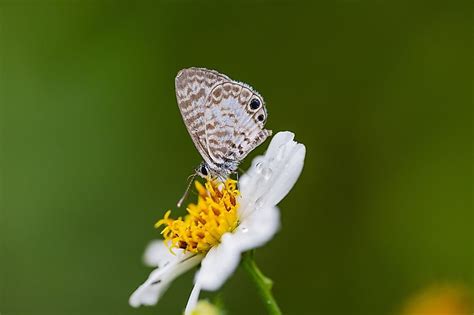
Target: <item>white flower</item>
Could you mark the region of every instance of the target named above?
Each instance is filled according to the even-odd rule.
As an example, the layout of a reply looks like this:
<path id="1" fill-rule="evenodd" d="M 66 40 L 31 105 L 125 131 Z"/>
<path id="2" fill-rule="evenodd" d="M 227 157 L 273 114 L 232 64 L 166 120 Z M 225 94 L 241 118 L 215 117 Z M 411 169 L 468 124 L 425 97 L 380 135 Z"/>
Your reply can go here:
<path id="1" fill-rule="evenodd" d="M 219 289 L 237 267 L 242 253 L 261 246 L 270 240 L 278 230 L 280 224 L 278 204 L 293 187 L 303 168 L 305 153 L 305 146 L 294 141 L 294 134 L 290 132 L 279 132 L 273 138 L 265 155 L 257 157 L 253 160 L 251 168 L 240 178 L 239 185 L 240 195 L 233 185 L 232 180 L 228 180 L 225 185 L 215 186 L 211 183 L 206 184 L 207 191 L 198 184 L 197 189 L 202 199 L 195 205 L 190 205 L 188 209 L 189 215 L 183 220 L 168 220 L 169 211 L 159 223 L 169 225 L 163 232 L 167 241 L 154 241 L 148 246 L 144 258 L 146 264 L 157 268 L 151 273 L 149 277 L 131 296 L 129 302 L 133 307 L 156 304 L 161 295 L 175 278 L 200 263 L 201 267 L 195 277 L 195 284 L 188 302 L 185 313 L 188 314 L 197 305 L 200 289 L 212 291 Z M 199 223 L 199 229 L 190 231 L 189 221 L 193 221 L 192 227 Z M 215 207 L 216 211 L 208 210 Z M 201 221 L 207 222 L 201 225 Z"/>

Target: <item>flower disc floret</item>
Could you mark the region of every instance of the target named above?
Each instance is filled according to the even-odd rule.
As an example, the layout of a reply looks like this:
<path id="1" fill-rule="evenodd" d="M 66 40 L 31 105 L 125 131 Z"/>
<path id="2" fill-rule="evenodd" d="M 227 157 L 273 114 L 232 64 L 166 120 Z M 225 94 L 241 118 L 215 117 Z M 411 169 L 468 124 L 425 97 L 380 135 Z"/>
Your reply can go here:
<path id="1" fill-rule="evenodd" d="M 196 180 L 195 185 L 198 195 L 198 200 L 196 204 L 191 203 L 187 208 L 188 213 L 184 218 L 180 217 L 176 219 L 170 218 L 171 210 L 167 211 L 163 219 L 159 220 L 155 225 L 156 228 L 165 226 L 161 233 L 170 246 L 170 251 L 174 248 L 180 248 L 193 253 L 205 253 L 211 248 L 220 243 L 221 236 L 228 232 L 232 232 L 238 225 L 238 210 L 239 205 L 237 201 L 239 194 L 240 194 L 236 187 L 237 181 L 228 178 L 224 183 L 208 179 L 204 186 Z"/>

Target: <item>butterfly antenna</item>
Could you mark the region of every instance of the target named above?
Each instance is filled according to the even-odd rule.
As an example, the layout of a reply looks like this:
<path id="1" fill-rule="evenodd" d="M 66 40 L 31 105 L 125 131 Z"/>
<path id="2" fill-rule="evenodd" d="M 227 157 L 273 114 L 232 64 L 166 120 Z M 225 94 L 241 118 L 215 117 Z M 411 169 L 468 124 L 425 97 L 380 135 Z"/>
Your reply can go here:
<path id="1" fill-rule="evenodd" d="M 185 191 L 183 195 L 178 202 L 177 205 L 178 208 L 181 207 L 182 204 L 186 198 L 188 194 L 192 183 L 196 175 L 197 174 L 193 174 L 188 177 L 189 182 Z"/>

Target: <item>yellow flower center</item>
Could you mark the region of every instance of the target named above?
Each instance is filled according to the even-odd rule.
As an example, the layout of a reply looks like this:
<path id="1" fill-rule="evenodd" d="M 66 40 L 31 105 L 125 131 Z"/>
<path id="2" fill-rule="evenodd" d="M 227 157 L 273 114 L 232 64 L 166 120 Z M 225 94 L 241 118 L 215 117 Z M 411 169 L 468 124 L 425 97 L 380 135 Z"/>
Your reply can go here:
<path id="1" fill-rule="evenodd" d="M 188 213 L 184 218 L 180 217 L 176 219 L 169 218 L 171 210 L 167 211 L 163 219 L 159 220 L 155 225 L 156 229 L 164 224 L 165 227 L 161 233 L 165 239 L 171 243 L 170 249 L 177 248 L 181 248 L 194 253 L 205 253 L 212 247 L 219 243 L 222 235 L 235 229 L 238 224 L 238 217 L 237 210 L 239 205 L 237 199 L 239 192 L 236 188 L 236 180 L 228 179 L 223 183 L 209 180 L 205 183 L 205 187 L 197 181 L 195 181 L 195 186 L 198 192 L 198 200 L 197 204 L 191 203 L 187 208 Z"/>

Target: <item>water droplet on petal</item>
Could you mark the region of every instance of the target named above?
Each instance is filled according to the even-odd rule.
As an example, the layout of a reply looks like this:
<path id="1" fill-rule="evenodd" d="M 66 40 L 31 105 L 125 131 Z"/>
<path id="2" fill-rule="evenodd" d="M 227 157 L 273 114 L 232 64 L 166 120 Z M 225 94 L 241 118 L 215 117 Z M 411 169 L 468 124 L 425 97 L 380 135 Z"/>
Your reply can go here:
<path id="1" fill-rule="evenodd" d="M 262 162 L 258 162 L 256 165 L 256 170 L 258 174 L 262 173 L 263 168 L 263 164 Z"/>
<path id="2" fill-rule="evenodd" d="M 262 170 L 262 174 L 265 180 L 269 180 L 271 177 L 273 172 L 272 171 L 270 168 L 265 168 Z"/>
<path id="3" fill-rule="evenodd" d="M 248 232 L 248 228 L 244 226 L 244 227 L 241 228 L 242 233 L 247 233 Z"/>
<path id="4" fill-rule="evenodd" d="M 261 208 L 262 208 L 263 204 L 263 202 L 262 198 L 259 198 L 255 203 L 255 207 L 257 210 Z"/>

